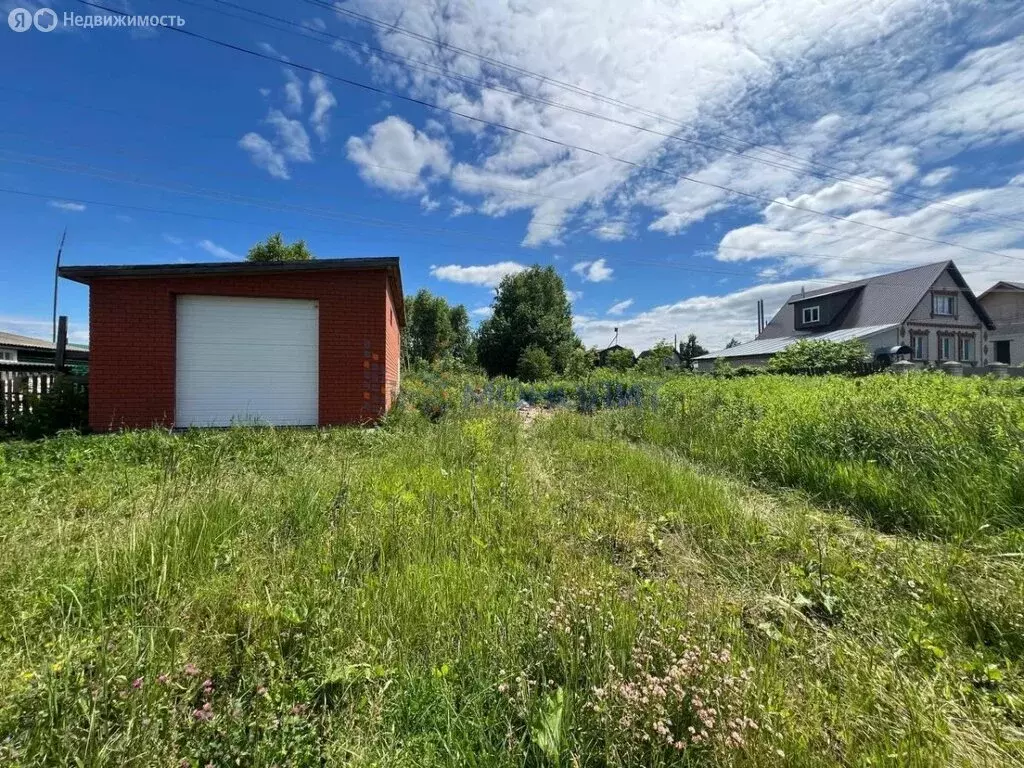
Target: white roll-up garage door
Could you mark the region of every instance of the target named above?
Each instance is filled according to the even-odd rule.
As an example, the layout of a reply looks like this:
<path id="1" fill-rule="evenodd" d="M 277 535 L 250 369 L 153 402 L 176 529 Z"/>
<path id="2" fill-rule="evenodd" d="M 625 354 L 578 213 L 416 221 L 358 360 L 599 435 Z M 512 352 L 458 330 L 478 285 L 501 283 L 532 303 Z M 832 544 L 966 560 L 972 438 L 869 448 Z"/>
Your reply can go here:
<path id="1" fill-rule="evenodd" d="M 177 301 L 175 426 L 226 426 L 236 423 L 255 423 L 275 425 L 316 425 L 318 421 L 318 310 L 316 301 L 304 300 L 210 296 L 178 296 Z"/>

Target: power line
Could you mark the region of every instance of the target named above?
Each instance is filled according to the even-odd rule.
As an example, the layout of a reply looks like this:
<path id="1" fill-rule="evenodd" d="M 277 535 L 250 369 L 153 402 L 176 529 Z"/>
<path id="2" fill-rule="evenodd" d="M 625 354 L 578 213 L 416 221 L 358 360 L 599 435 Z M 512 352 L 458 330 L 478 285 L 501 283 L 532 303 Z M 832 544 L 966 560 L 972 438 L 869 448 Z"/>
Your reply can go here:
<path id="1" fill-rule="evenodd" d="M 587 110 L 473 78 L 420 60 L 392 53 L 384 49 L 311 27 L 301 23 L 253 9 L 225 0 L 210 1 L 294 28 L 285 28 L 201 4 L 195 0 L 178 0 L 183 3 L 206 9 L 225 16 L 319 42 L 325 42 L 324 38 L 348 45 L 360 50 L 369 50 L 393 62 L 400 62 L 412 68 L 435 73 L 443 77 L 458 80 L 480 88 L 508 94 L 530 101 L 676 141 L 720 152 L 772 167 L 818 178 L 837 180 L 849 186 L 876 194 L 886 194 L 943 207 L 954 215 L 1024 225 L 1024 220 L 978 211 L 970 207 L 932 197 L 899 190 L 888 183 L 874 179 L 852 176 L 843 172 L 833 173 L 812 170 L 749 155 L 744 152 L 673 133 L 667 133 Z M 789 156 L 806 165 L 811 162 L 796 155 Z M 1024 233 L 1024 226 L 1012 227 Z M 685 128 L 683 123 L 675 123 Z"/>
<path id="2" fill-rule="evenodd" d="M 855 241 L 859 244 L 867 242 L 878 242 L 893 243 L 892 239 L 883 239 L 872 234 L 855 235 L 838 233 L 834 231 L 823 232 L 816 230 L 801 231 L 777 228 L 762 224 L 752 225 L 772 231 L 801 237 L 812 236 L 828 237 L 837 242 Z M 689 240 L 688 245 L 724 251 L 733 251 L 765 254 L 765 249 L 725 245 L 719 242 Z M 810 254 L 790 249 L 776 251 L 777 255 L 765 255 L 765 258 L 797 258 L 814 262 L 833 262 L 836 257 Z M 117 171 L 90 166 L 63 158 L 52 158 L 22 153 L 13 153 L 9 150 L 0 150 L 9 154 L 19 154 L 24 157 L 33 157 L 60 163 L 70 163 L 80 167 L 93 169 L 105 174 L 117 174 Z M 39 139 L 51 143 L 56 143 L 62 146 L 95 149 L 97 145 L 74 141 L 62 141 Z M 222 170 L 212 171 L 206 167 L 202 167 L 203 176 L 213 175 L 248 179 L 247 175 L 227 172 Z M 119 156 L 152 159 L 150 155 L 143 153 L 131 153 L 122 146 L 109 150 Z M 892 266 L 892 262 L 860 257 L 858 261 L 864 264 L 874 264 L 886 267 Z M 323 188 L 292 180 L 293 186 L 323 193 Z M 560 228 L 562 224 L 532 219 L 530 225 Z M 420 176 L 418 171 L 373 165 L 394 172 Z M 419 203 L 406 200 L 392 200 L 392 204 L 421 207 Z M 27 132 L 0 130 L 0 135 L 33 135 Z M 178 169 L 190 167 L 176 160 L 174 166 Z M 346 196 L 331 189 L 330 194 L 334 196 Z M 217 190 L 217 194 L 232 194 Z"/>
<path id="3" fill-rule="evenodd" d="M 323 71 L 311 66 L 277 58 L 246 47 L 220 40 L 176 26 L 170 26 L 166 30 L 201 40 L 223 48 L 324 77 L 357 88 L 391 98 L 395 98 L 456 117 L 544 141 L 571 150 L 609 159 L 639 170 L 649 171 L 680 180 L 684 180 L 734 195 L 816 215 L 910 238 L 936 245 L 943 245 L 967 251 L 1016 260 L 1024 260 L 999 252 L 909 233 L 799 205 L 755 193 L 746 192 L 657 167 L 629 160 L 605 152 L 559 140 L 523 129 L 471 115 L 421 99 Z M 120 11 L 88 0 L 78 0 L 81 4 L 121 16 L 128 15 Z"/>
<path id="4" fill-rule="evenodd" d="M 337 13 L 376 27 L 412 38 L 436 47 L 452 51 L 505 70 L 535 79 L 540 83 L 548 83 L 581 96 L 585 96 L 609 105 L 646 115 L 684 129 L 690 127 L 669 116 L 518 66 L 408 29 L 399 25 L 320 0 L 304 0 L 307 4 Z M 889 191 L 900 196 L 956 208 L 980 217 L 1023 223 L 1021 219 L 985 213 L 970 207 L 943 201 L 932 197 L 889 189 L 877 180 L 862 176 L 831 165 L 812 160 L 755 142 L 718 132 L 720 138 L 786 159 L 794 160 L 804 165 L 821 168 L 841 175 L 816 173 L 812 175 L 851 182 L 858 179 L 875 186 L 875 191 Z M 715 149 L 755 161 L 775 165 L 771 162 L 722 147 L 716 147 L 691 138 L 654 132 L 669 138 Z M 539 100 L 520 91 L 508 91 L 497 86 L 484 84 L 483 86 L 505 91 L 533 100 Z M 388 55 L 426 66 L 433 65 L 384 51 Z M 553 102 L 543 101 L 550 105 L 575 111 L 572 107 Z M 619 122 L 606 116 L 592 115 L 599 118 Z M 464 79 L 459 75 L 448 72 L 449 76 Z M 787 166 L 777 165 L 775 167 L 797 170 Z M 650 130 L 639 126 L 631 126 L 641 130 Z M 227 5 L 226 0 L 213 0 Z M 252 13 L 259 12 L 245 8 Z"/>
<path id="5" fill-rule="evenodd" d="M 376 228 L 392 229 L 421 236 L 428 234 L 495 242 L 503 246 L 520 246 L 502 239 L 446 227 L 427 227 L 417 224 L 375 218 L 328 209 L 295 205 L 267 199 L 250 197 L 215 189 L 187 185 L 183 187 L 144 179 L 113 170 L 67 160 L 4 150 L 0 150 L 0 154 L 13 155 L 14 159 L 0 156 L 2 161 L 33 165 L 60 172 L 77 174 L 119 183 L 123 183 L 233 204 L 257 207 L 263 209 L 335 221 L 339 220 Z M 788 251 L 781 256 L 772 255 L 772 259 L 793 259 L 823 263 L 836 261 L 836 257 Z M 725 246 L 715 242 L 690 242 L 688 244 L 708 249 L 763 253 L 762 249 Z M 699 268 L 695 271 L 707 271 L 747 278 L 759 277 L 761 271 L 775 267 L 760 268 L 759 273 L 717 270 Z M 615 255 L 616 262 L 661 266 L 659 262 Z M 572 252 L 581 258 L 598 259 L 611 258 L 608 253 Z M 857 263 L 872 264 L 892 268 L 893 262 L 860 258 Z M 837 282 L 822 278 L 808 278 L 808 281 Z"/>

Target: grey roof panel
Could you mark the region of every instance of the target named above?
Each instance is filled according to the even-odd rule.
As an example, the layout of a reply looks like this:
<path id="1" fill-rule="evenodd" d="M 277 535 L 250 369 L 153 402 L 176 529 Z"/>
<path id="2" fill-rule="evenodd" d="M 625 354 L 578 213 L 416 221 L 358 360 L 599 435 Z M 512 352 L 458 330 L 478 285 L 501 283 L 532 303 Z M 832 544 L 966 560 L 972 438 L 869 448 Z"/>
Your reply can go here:
<path id="1" fill-rule="evenodd" d="M 796 337 L 794 303 L 844 292 L 851 292 L 851 300 L 837 316 L 830 330 L 903 323 L 928 290 L 945 270 L 949 270 L 984 323 L 991 329 L 995 327 L 951 260 L 912 268 L 791 296 L 758 337 L 762 339 Z"/>
<path id="2" fill-rule="evenodd" d="M 55 350 L 55 345 L 52 341 L 25 336 L 4 331 L 0 331 L 0 347 L 15 347 L 31 349 L 50 350 Z M 68 344 L 67 349 L 86 351 L 88 348 L 86 345 Z"/>
<path id="3" fill-rule="evenodd" d="M 801 340 L 820 340 L 836 342 L 864 339 L 892 329 L 898 324 L 880 325 L 846 329 L 808 336 L 797 336 L 762 339 L 757 340 L 697 357 L 696 360 L 711 360 L 719 358 L 755 357 L 774 354 Z"/>

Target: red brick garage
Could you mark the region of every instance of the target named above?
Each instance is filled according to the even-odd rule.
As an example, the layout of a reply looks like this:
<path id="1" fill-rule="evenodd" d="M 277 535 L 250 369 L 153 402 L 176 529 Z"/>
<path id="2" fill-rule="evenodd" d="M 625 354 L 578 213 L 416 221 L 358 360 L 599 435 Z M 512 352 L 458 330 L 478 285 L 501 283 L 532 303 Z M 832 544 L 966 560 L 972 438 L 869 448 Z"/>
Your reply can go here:
<path id="1" fill-rule="evenodd" d="M 125 428 L 215 426 L 240 422 L 329 425 L 374 422 L 390 408 L 399 386 L 400 335 L 405 314 L 398 258 L 314 260 L 308 262 L 197 264 L 62 267 L 59 275 L 90 286 L 89 423 L 95 431 Z"/>

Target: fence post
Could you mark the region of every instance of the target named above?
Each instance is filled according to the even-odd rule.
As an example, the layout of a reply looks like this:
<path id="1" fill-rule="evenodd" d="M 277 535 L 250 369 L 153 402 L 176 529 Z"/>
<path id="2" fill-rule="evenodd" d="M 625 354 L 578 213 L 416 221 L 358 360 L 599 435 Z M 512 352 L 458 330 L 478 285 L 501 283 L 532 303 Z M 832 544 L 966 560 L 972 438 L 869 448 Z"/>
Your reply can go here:
<path id="1" fill-rule="evenodd" d="M 1008 370 L 1009 366 L 1007 364 L 998 362 L 992 363 L 988 366 L 988 372 L 996 378 L 1004 379 L 1008 377 Z"/>
<path id="2" fill-rule="evenodd" d="M 957 361 L 950 360 L 943 363 L 942 370 L 948 375 L 956 377 L 963 377 L 963 364 Z"/>
<path id="3" fill-rule="evenodd" d="M 891 369 L 898 375 L 906 375 L 917 369 L 917 367 L 913 362 L 906 360 L 898 360 L 891 365 Z"/>
<path id="4" fill-rule="evenodd" d="M 67 326 L 68 320 L 67 316 L 61 315 L 58 321 L 57 335 L 55 345 L 55 360 L 54 365 L 55 369 L 58 373 L 62 371 L 64 367 L 67 338 Z"/>

